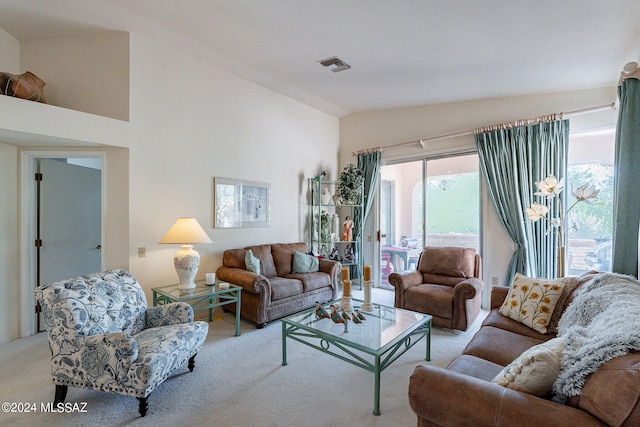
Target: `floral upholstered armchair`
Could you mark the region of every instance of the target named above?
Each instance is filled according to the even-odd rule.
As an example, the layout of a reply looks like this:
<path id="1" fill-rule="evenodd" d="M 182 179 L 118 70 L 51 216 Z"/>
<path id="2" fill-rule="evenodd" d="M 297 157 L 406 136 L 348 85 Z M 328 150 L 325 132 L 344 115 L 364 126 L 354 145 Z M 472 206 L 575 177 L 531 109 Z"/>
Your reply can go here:
<path id="1" fill-rule="evenodd" d="M 185 303 L 175 303 L 149 308 L 144 293 L 136 279 L 129 272 L 122 270 L 107 271 L 50 283 L 36 288 L 35 295 L 43 310 L 51 354 L 52 381 L 56 386 L 54 405 L 65 401 L 68 386 L 88 388 L 138 397 L 140 415 L 145 417 L 148 407 L 147 399 L 150 393 L 178 368 L 188 362 L 189 371 L 193 370 L 195 356 L 203 344 L 208 331 L 207 322 L 194 321 L 192 307 Z"/>

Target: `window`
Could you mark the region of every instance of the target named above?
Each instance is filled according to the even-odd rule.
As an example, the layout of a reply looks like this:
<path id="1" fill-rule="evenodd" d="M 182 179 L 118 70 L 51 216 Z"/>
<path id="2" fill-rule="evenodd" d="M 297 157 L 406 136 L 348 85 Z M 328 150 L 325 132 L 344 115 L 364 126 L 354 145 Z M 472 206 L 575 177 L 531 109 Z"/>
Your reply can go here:
<path id="1" fill-rule="evenodd" d="M 572 190 L 584 184 L 590 184 L 600 190 L 597 201 L 592 204 L 580 203 L 571 210 L 567 217 L 569 246 L 568 251 L 568 275 L 579 275 L 590 270 L 611 271 L 612 240 L 613 222 L 613 191 L 615 134 L 614 129 L 603 131 L 570 136 L 567 179 L 566 185 L 567 199 L 570 206 L 575 199 L 572 194 Z"/>

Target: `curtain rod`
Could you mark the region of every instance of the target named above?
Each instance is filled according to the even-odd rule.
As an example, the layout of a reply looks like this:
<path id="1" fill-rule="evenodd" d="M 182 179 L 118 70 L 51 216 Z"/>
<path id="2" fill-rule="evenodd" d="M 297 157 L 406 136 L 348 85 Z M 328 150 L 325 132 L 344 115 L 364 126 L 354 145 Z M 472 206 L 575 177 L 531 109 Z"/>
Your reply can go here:
<path id="1" fill-rule="evenodd" d="M 363 150 L 356 152 L 352 152 L 353 156 L 364 154 L 375 151 L 380 151 L 405 145 L 418 144 L 424 149 L 426 142 L 430 142 L 474 134 L 483 129 L 504 128 L 518 126 L 525 124 L 529 124 L 538 123 L 542 121 L 559 120 L 583 114 L 602 111 L 610 109 L 615 109 L 615 102 L 612 103 L 573 111 L 540 116 L 533 118 L 481 128 L 477 129 L 457 132 L 405 142 L 382 146 L 373 149 Z"/>

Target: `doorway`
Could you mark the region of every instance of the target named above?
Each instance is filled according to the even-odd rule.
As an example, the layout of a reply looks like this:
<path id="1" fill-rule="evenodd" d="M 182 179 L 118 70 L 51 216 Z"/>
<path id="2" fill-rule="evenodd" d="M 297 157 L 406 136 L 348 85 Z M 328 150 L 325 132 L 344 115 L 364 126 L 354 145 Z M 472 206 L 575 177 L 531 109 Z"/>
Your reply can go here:
<path id="1" fill-rule="evenodd" d="M 37 285 L 102 270 L 103 261 L 102 250 L 103 233 L 102 218 L 104 194 L 103 152 L 25 152 L 22 160 L 21 229 L 21 287 L 22 291 L 21 306 L 21 332 L 23 336 L 31 335 L 44 328 L 39 315 L 34 309 L 36 303 L 33 292 Z"/>
<path id="2" fill-rule="evenodd" d="M 45 158 L 38 159 L 37 202 L 38 244 L 36 252 L 38 285 L 99 271 L 101 267 L 101 175 L 102 165 L 100 159 Z"/>

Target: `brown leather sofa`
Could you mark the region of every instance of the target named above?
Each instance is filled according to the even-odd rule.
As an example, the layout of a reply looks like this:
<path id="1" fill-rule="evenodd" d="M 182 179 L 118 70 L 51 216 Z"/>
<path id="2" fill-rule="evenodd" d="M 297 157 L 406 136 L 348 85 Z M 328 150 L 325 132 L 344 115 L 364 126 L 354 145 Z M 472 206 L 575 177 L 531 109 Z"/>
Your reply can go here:
<path id="1" fill-rule="evenodd" d="M 252 246 L 241 249 L 225 250 L 223 256 L 223 265 L 216 270 L 216 278 L 242 287 L 241 304 L 241 316 L 254 322 L 257 328 L 262 328 L 270 321 L 314 306 L 316 301 L 323 303 L 336 298 L 341 269 L 341 264 L 337 261 L 319 260 L 319 272 L 301 273 L 292 273 L 294 251 L 308 253 L 308 247 L 305 242 L 297 243 L 281 243 Z M 257 274 L 246 269 L 245 256 L 248 249 L 260 260 L 261 274 Z M 235 304 L 230 304 L 229 309 L 235 312 Z"/>
<path id="2" fill-rule="evenodd" d="M 417 265 L 417 269 L 389 274 L 389 283 L 395 287 L 395 307 L 401 308 L 432 315 L 432 325 L 451 329 L 466 330 L 472 324 L 479 314 L 481 309 L 481 292 L 483 288 L 481 257 L 471 248 L 449 247 L 426 247 L 420 255 Z"/>
<path id="3" fill-rule="evenodd" d="M 610 360 L 586 377 L 580 396 L 571 397 L 566 403 L 555 402 L 551 396 L 539 397 L 495 384 L 491 380 L 524 351 L 556 336 L 551 321 L 556 323 L 572 299 L 571 295 L 558 302 L 550 322 L 550 332 L 542 334 L 500 314 L 499 309 L 508 293 L 509 287 L 493 287 L 491 297 L 491 311 L 462 354 L 453 360 L 446 369 L 424 364 L 417 367 L 411 377 L 408 391 L 410 406 L 417 415 L 419 427 L 434 426 L 564 426 L 640 426 L 640 353 L 634 352 Z M 573 292 L 586 282 L 595 278 L 598 273 L 590 272 L 578 278 Z"/>

